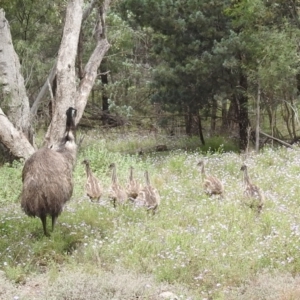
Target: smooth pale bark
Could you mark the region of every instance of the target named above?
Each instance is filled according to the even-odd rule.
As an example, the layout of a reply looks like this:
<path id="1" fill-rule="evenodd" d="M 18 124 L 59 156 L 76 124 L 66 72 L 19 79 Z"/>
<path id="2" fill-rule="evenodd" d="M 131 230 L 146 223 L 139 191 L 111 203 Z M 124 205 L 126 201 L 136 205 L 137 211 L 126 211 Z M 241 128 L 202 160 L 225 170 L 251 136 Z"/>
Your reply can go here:
<path id="1" fill-rule="evenodd" d="M 39 107 L 42 102 L 47 94 L 48 94 L 49 88 L 49 83 L 52 84 L 56 74 L 56 60 L 55 63 L 50 72 L 43 86 L 39 92 L 31 108 L 31 118 L 34 118 L 36 115 Z M 83 22 L 88 18 L 96 4 L 97 0 L 93 0 L 85 10 L 82 17 L 82 22 Z"/>
<path id="2" fill-rule="evenodd" d="M 109 49 L 110 45 L 106 39 L 99 41 L 88 63 L 85 68 L 85 74 L 83 78 L 80 83 L 76 96 L 76 106 L 77 112 L 76 125 L 80 121 L 86 105 L 88 98 L 97 76 L 97 71 L 103 58 L 105 54 Z"/>
<path id="3" fill-rule="evenodd" d="M 52 120 L 45 137 L 45 141 L 48 146 L 56 143 L 60 140 L 64 133 L 65 128 L 66 116 L 65 112 L 70 106 L 75 107 L 76 80 L 75 67 L 75 62 L 77 51 L 77 46 L 81 25 L 83 10 L 82 12 L 83 0 L 70 0 L 67 7 L 66 16 L 62 40 L 58 54 L 56 73 L 57 86 L 56 93 L 52 106 Z"/>
<path id="4" fill-rule="evenodd" d="M 97 43 L 95 48 L 91 56 L 84 69 L 84 76 L 81 81 L 77 91 L 76 98 L 76 106 L 77 112 L 76 125 L 79 122 L 83 114 L 88 98 L 97 76 L 97 72 L 99 68 L 104 56 L 109 49 L 110 45 L 106 38 L 106 31 L 105 22 L 106 12 L 110 4 L 110 0 L 105 0 L 102 5 L 98 10 L 98 22 L 96 30 L 95 37 Z"/>
<path id="5" fill-rule="evenodd" d="M 4 11 L 0 8 L 0 81 L 2 93 L 4 98 L 1 104 L 1 107 L 5 112 L 8 118 L 13 125 L 26 136 L 28 140 L 32 143 L 32 131 L 30 123 L 30 112 L 29 101 L 27 96 L 23 77 L 21 73 L 21 68 L 19 59 L 14 49 L 11 36 L 9 24 L 6 19 Z"/>
<path id="6" fill-rule="evenodd" d="M 105 12 L 109 5 L 110 1 L 106 0 L 99 9 L 99 19 L 95 36 L 97 42 L 94 50 L 84 69 L 84 75 L 79 84 L 78 89 L 76 87 L 75 65 L 81 22 L 85 14 L 82 13 L 82 0 L 71 0 L 68 5 L 66 19 L 62 41 L 58 55 L 56 76 L 57 84 L 57 90 L 53 105 L 53 117 L 45 138 L 46 145 L 55 144 L 63 134 L 63 130 L 65 122 L 65 112 L 70 105 L 77 109 L 77 113 L 76 124 L 78 124 L 84 111 L 88 98 L 97 76 L 97 71 L 104 56 L 110 46 L 106 38 L 105 27 Z"/>
<path id="7" fill-rule="evenodd" d="M 60 140 L 64 133 L 66 118 L 66 110 L 71 106 L 77 108 L 78 112 L 76 120 L 76 124 L 80 121 L 87 102 L 88 98 L 97 76 L 97 71 L 104 56 L 110 46 L 106 38 L 105 29 L 105 13 L 111 0 L 104 0 L 98 12 L 99 17 L 95 35 L 96 41 L 96 45 L 94 50 L 84 69 L 84 75 L 77 88 L 76 79 L 75 65 L 78 41 L 82 22 L 91 12 L 91 10 L 97 1 L 93 0 L 88 10 L 83 13 L 82 9 L 83 5 L 83 0 L 70 0 L 67 7 L 66 18 L 62 40 L 57 59 L 56 66 L 51 73 L 45 85 L 43 93 L 45 94 L 46 88 L 52 78 L 56 78 L 57 83 L 56 92 L 52 101 L 52 120 L 45 137 L 45 146 L 55 145 Z M 16 67 L 16 74 L 18 85 L 22 89 L 22 96 L 23 102 L 11 102 L 11 97 L 7 98 L 8 107 L 12 103 L 19 115 L 15 113 L 10 115 L 14 120 L 18 115 L 19 117 L 14 125 L 1 109 L 0 124 L 1 128 L 0 133 L 0 140 L 4 145 L 10 149 L 13 155 L 26 158 L 35 151 L 30 144 L 23 133 L 18 129 L 25 120 L 29 122 L 30 111 L 25 89 L 23 77 L 19 77 L 18 71 L 20 68 L 18 58 L 15 53 L 10 39 L 10 46 L 8 40 L 2 37 L 5 28 L 8 32 L 10 37 L 8 22 L 4 18 L 3 10 L 0 15 L 0 45 L 4 47 L 0 49 L 0 65 L 5 63 L 7 59 L 3 59 L 3 54 L 8 46 L 13 50 L 14 55 L 9 60 L 13 60 Z M 1 69 L 0 77 L 1 83 L 5 88 L 8 80 L 4 82 L 6 70 Z M 40 100 L 32 109 L 36 113 Z"/>
<path id="8" fill-rule="evenodd" d="M 21 158 L 25 158 L 25 159 L 29 157 L 33 154 L 35 150 L 26 137 L 21 131 L 17 130 L 0 108 L 0 139 L 2 143 L 6 146 L 15 157 Z"/>

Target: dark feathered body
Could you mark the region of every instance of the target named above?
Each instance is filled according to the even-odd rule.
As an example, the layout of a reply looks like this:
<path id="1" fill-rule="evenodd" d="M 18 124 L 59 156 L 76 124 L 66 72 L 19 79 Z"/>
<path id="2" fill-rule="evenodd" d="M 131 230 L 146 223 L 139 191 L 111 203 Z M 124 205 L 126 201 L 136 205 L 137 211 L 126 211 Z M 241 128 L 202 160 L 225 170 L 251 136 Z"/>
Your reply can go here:
<path id="1" fill-rule="evenodd" d="M 67 123 L 65 136 L 56 150 L 48 148 L 42 148 L 35 152 L 30 158 L 26 160 L 22 173 L 22 177 L 23 185 L 21 197 L 21 207 L 28 216 L 41 218 L 43 226 L 44 234 L 48 235 L 46 228 L 46 218 L 49 214 L 52 218 L 52 230 L 54 227 L 56 219 L 61 212 L 65 203 L 71 198 L 73 190 L 73 180 L 72 176 L 73 170 L 75 164 L 77 147 L 75 142 L 74 131 Z M 71 115 L 69 115 L 66 120 L 70 122 Z M 76 114 L 71 117 L 74 119 Z"/>
<path id="2" fill-rule="evenodd" d="M 244 192 L 244 194 L 247 198 L 246 204 L 253 209 L 257 210 L 258 213 L 260 213 L 263 207 L 265 199 L 264 198 L 264 194 L 256 185 L 251 182 L 248 174 L 247 167 L 244 163 L 241 168 L 241 171 L 243 171 Z"/>
<path id="3" fill-rule="evenodd" d="M 61 213 L 63 204 L 70 199 L 73 191 L 72 173 L 72 169 L 62 154 L 47 148 L 45 148 L 37 151 L 27 160 L 23 169 L 22 177 L 23 181 L 23 188 L 22 192 L 21 205 L 27 215 L 40 217 L 48 214 L 57 216 Z M 57 162 L 54 165 L 53 161 Z"/>
<path id="4" fill-rule="evenodd" d="M 96 200 L 99 201 L 102 195 L 103 191 L 103 189 L 100 182 L 96 176 L 95 176 L 90 168 L 90 165 L 89 160 L 86 159 L 82 162 L 85 164 L 86 168 L 87 182 L 86 180 L 85 188 L 87 196 L 92 200 Z"/>
<path id="5" fill-rule="evenodd" d="M 224 187 L 222 183 L 217 177 L 210 175 L 206 175 L 204 164 L 203 160 L 198 163 L 199 168 L 200 166 L 203 182 L 203 187 L 206 194 L 211 195 L 220 195 L 222 198 L 224 195 Z"/>
<path id="6" fill-rule="evenodd" d="M 154 210 L 152 211 L 155 212 L 160 204 L 161 199 L 159 194 L 156 188 L 153 187 L 150 183 L 148 171 L 145 171 L 145 178 L 146 184 L 140 191 L 136 199 L 135 200 L 135 204 L 138 206 L 144 206 L 148 209 Z"/>

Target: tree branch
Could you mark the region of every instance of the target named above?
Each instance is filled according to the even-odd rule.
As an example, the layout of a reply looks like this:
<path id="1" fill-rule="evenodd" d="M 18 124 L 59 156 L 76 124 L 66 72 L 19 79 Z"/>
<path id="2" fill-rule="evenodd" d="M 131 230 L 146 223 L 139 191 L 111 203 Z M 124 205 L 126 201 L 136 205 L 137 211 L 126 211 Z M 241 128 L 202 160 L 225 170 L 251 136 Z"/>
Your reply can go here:
<path id="1" fill-rule="evenodd" d="M 50 72 L 44 84 L 34 102 L 32 106 L 30 111 L 31 113 L 31 118 L 35 116 L 36 116 L 38 108 L 42 101 L 45 95 L 48 90 L 48 82 L 52 83 L 52 82 L 55 77 L 56 71 L 56 61 Z"/>
<path id="2" fill-rule="evenodd" d="M 97 44 L 84 69 L 84 76 L 80 83 L 79 87 L 76 94 L 76 104 L 77 114 L 76 123 L 77 125 L 82 116 L 91 90 L 97 77 L 97 71 L 102 61 L 104 56 L 110 47 L 110 45 L 107 40 L 105 36 L 105 14 L 111 0 L 105 0 L 101 7 L 99 9 L 99 13 L 97 27 L 95 37 L 97 41 Z"/>
<path id="3" fill-rule="evenodd" d="M 26 137 L 22 132 L 17 130 L 0 108 L 0 139 L 2 143 L 6 146 L 15 157 L 21 158 L 25 158 L 25 159 L 31 156 L 35 151 L 35 150 Z"/>
<path id="4" fill-rule="evenodd" d="M 261 131 L 259 131 L 260 133 L 261 134 L 276 141 L 285 146 L 290 148 L 294 149 L 293 145 L 287 143 L 279 139 L 265 133 Z"/>

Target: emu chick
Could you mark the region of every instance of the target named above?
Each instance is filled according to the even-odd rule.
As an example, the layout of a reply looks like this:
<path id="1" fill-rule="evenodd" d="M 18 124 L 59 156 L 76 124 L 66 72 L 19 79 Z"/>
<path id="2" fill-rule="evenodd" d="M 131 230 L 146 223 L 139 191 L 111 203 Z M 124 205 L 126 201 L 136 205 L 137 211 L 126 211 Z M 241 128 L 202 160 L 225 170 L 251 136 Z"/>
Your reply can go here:
<path id="1" fill-rule="evenodd" d="M 207 175 L 205 171 L 204 161 L 200 161 L 197 165 L 200 167 L 201 175 L 202 173 L 203 184 L 203 188 L 206 194 L 210 195 L 220 195 L 222 198 L 224 195 L 224 187 L 221 181 L 216 177 L 211 175 Z"/>
<path id="2" fill-rule="evenodd" d="M 258 214 L 259 213 L 260 213 L 264 205 L 265 199 L 263 191 L 258 187 L 254 184 L 251 181 L 248 174 L 247 166 L 244 163 L 241 168 L 241 171 L 243 171 L 244 179 L 243 177 L 244 185 L 244 194 L 247 199 L 245 202 L 250 208 L 256 210 Z"/>
<path id="3" fill-rule="evenodd" d="M 145 171 L 144 176 L 145 176 L 146 184 L 140 191 L 138 194 L 137 198 L 135 200 L 135 205 L 139 206 L 143 206 L 147 208 L 148 210 L 152 210 L 153 214 L 155 213 L 157 209 L 160 204 L 161 200 L 159 193 L 155 187 L 154 187 L 150 184 L 149 175 L 148 171 Z"/>
<path id="4" fill-rule="evenodd" d="M 138 196 L 140 189 L 141 191 L 141 186 L 139 182 L 133 178 L 133 168 L 131 165 L 130 170 L 130 172 L 129 181 L 126 187 L 128 198 L 133 199 L 134 199 Z"/>
<path id="5" fill-rule="evenodd" d="M 86 180 L 85 188 L 87 196 L 93 201 L 94 200 L 95 200 L 99 201 L 102 195 L 103 191 L 103 189 L 98 179 L 93 173 L 90 168 L 90 163 L 88 159 L 83 160 L 83 164 L 85 164 L 86 168 L 87 182 Z"/>

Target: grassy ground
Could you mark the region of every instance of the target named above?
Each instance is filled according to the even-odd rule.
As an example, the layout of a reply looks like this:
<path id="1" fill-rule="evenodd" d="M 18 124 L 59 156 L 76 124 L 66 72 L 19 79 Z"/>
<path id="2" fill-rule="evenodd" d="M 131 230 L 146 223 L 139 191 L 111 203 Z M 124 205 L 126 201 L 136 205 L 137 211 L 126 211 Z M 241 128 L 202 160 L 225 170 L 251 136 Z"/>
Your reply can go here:
<path id="1" fill-rule="evenodd" d="M 0 299 L 162 299 L 162 292 L 171 292 L 181 299 L 299 299 L 300 243 L 300 151 L 282 148 L 274 150 L 266 149 L 258 155 L 250 154 L 247 158 L 235 153 L 209 152 L 204 154 L 199 150 L 188 150 L 195 144 L 194 140 L 170 140 L 163 137 L 135 136 L 98 136 L 94 133 L 85 139 L 78 155 L 78 162 L 74 173 L 75 189 L 71 200 L 65 207 L 50 238 L 44 237 L 40 220 L 27 217 L 20 209 L 19 196 L 21 189 L 22 162 L 3 166 L 0 170 L 0 203 L 1 207 L 0 226 Z M 85 172 L 81 162 L 85 157 L 90 159 L 92 168 L 107 190 L 110 184 L 109 164 L 114 161 L 117 165 L 118 176 L 120 183 L 126 183 L 130 165 L 134 167 L 136 177 L 143 181 L 143 173 L 147 168 L 152 183 L 160 192 L 162 200 L 158 213 L 154 216 L 129 204 L 114 209 L 105 194 L 99 203 L 91 203 L 84 194 Z M 245 205 L 240 167 L 245 158 L 251 179 L 265 192 L 266 203 L 260 216 Z M 204 195 L 197 163 L 201 159 L 205 159 L 207 172 L 218 176 L 224 183 L 226 192 L 225 199 Z M 149 149 L 153 146 L 164 143 L 174 149 L 181 145 L 181 149 L 155 155 L 147 153 L 142 156 L 129 154 L 140 148 Z"/>

